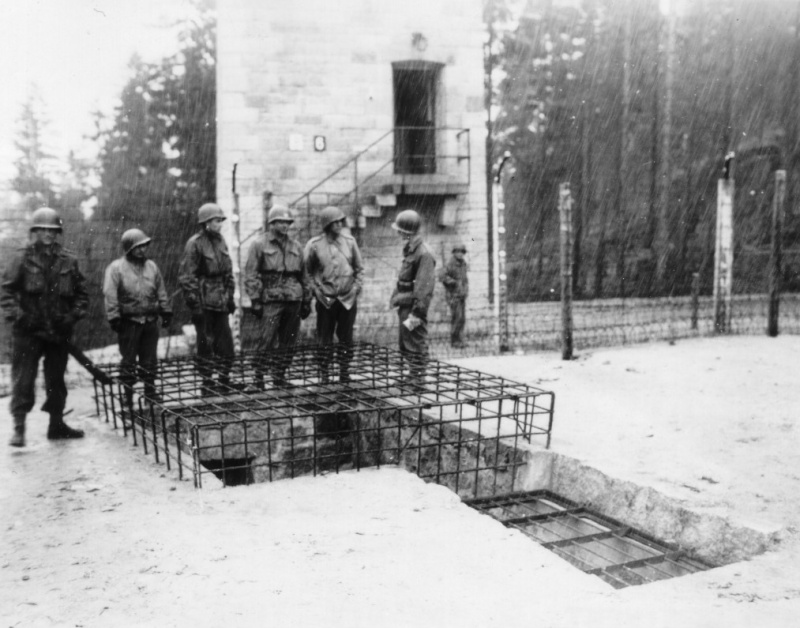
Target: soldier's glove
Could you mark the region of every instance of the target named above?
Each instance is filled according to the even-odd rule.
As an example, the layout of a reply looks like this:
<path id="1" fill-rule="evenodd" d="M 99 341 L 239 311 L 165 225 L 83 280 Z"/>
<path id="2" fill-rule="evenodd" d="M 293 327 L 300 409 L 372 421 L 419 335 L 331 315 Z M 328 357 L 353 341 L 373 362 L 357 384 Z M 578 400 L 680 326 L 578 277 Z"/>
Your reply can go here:
<path id="1" fill-rule="evenodd" d="M 172 313 L 163 313 L 161 314 L 162 324 L 162 328 L 168 329 L 172 323 L 173 315 Z"/>
<path id="2" fill-rule="evenodd" d="M 234 301 L 232 300 L 228 302 L 227 306 L 227 310 L 229 314 L 233 314 L 236 310 L 236 306 Z"/>
<path id="3" fill-rule="evenodd" d="M 303 321 L 308 318 L 311 312 L 311 303 L 308 301 L 304 301 L 301 305 L 300 312 L 300 316 Z"/>
<path id="4" fill-rule="evenodd" d="M 258 308 L 252 308 L 252 307 L 247 310 L 247 312 L 255 318 L 259 320 L 263 319 L 263 311 L 260 307 Z"/>
<path id="5" fill-rule="evenodd" d="M 117 318 L 115 318 L 108 321 L 111 328 L 115 333 L 119 333 L 119 332 L 121 328 L 121 319 Z"/>

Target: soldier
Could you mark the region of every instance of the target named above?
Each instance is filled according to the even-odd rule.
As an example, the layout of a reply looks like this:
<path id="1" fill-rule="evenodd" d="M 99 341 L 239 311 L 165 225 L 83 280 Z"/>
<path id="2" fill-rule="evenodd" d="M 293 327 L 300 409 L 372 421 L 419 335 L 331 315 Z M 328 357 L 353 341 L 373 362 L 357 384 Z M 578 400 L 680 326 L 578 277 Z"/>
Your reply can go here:
<path id="1" fill-rule="evenodd" d="M 464 348 L 463 331 L 465 324 L 465 301 L 468 295 L 468 266 L 465 260 L 466 246 L 462 243 L 457 243 L 452 250 L 452 256 L 445 266 L 442 273 L 442 279 L 446 292 L 446 299 L 451 311 L 451 346 L 458 348 Z"/>
<path id="2" fill-rule="evenodd" d="M 340 365 L 339 378 L 340 382 L 350 381 L 349 367 L 352 357 L 353 333 L 357 310 L 356 301 L 362 289 L 363 279 L 363 264 L 360 251 L 354 238 L 341 232 L 347 219 L 338 207 L 330 206 L 321 210 L 320 219 L 324 233 L 311 239 L 306 245 L 304 254 L 306 269 L 316 300 L 317 326 L 317 341 L 322 348 L 320 352 L 320 379 L 325 384 L 329 379 L 329 366 L 332 356 L 333 335 L 336 334 L 339 343 L 337 350 Z"/>
<path id="3" fill-rule="evenodd" d="M 110 326 L 118 335 L 119 350 L 121 355 L 120 380 L 125 388 L 125 409 L 132 410 L 133 387 L 137 378 L 136 370 L 137 358 L 144 386 L 144 395 L 151 399 L 156 399 L 155 380 L 157 365 L 157 348 L 159 336 L 158 317 L 162 318 L 162 326 L 167 329 L 172 319 L 172 312 L 161 273 L 155 262 L 147 258 L 147 252 L 151 239 L 140 229 L 129 229 L 123 233 L 121 240 L 124 255 L 110 264 L 105 271 L 103 290 L 106 314 Z"/>
<path id="4" fill-rule="evenodd" d="M 230 372 L 234 351 L 233 340 L 228 318 L 235 310 L 233 267 L 226 243 L 220 232 L 225 216 L 220 206 L 214 203 L 206 203 L 198 209 L 199 232 L 187 241 L 180 269 L 179 281 L 185 301 L 191 312 L 191 319 L 196 329 L 197 341 L 198 370 L 202 378 L 204 395 L 229 392 L 231 387 Z M 218 381 L 214 382 L 213 377 L 215 370 L 218 374 Z"/>
<path id="5" fill-rule="evenodd" d="M 285 374 L 292 358 L 302 320 L 310 314 L 310 294 L 303 259 L 303 251 L 299 242 L 288 234 L 293 218 L 289 209 L 280 203 L 275 203 L 268 213 L 268 231 L 260 236 L 250 247 L 245 269 L 245 288 L 251 300 L 250 314 L 264 323 L 258 349 L 263 357 L 256 363 L 256 387 L 263 388 L 264 364 L 276 341 L 280 352 L 274 363 L 272 375 L 275 386 L 287 386 Z"/>
<path id="6" fill-rule="evenodd" d="M 56 241 L 58 234 L 62 233 L 62 223 L 57 211 L 44 207 L 33 212 L 31 229 L 32 241 L 25 247 L 19 250 L 5 271 L 2 286 L 2 305 L 7 322 L 13 323 L 12 376 L 12 395 L 10 407 L 14 423 L 14 432 L 9 444 L 15 447 L 25 447 L 25 421 L 35 402 L 35 383 L 39 361 L 42 357 L 47 398 L 41 409 L 49 413 L 50 418 L 47 439 L 71 439 L 84 437 L 84 431 L 69 427 L 63 419 L 67 393 L 64 377 L 68 359 L 68 343 L 76 322 L 85 316 L 88 305 L 88 296 L 84 277 L 79 269 L 77 259 Z"/>
<path id="7" fill-rule="evenodd" d="M 422 220 L 416 211 L 408 209 L 400 212 L 392 225 L 404 241 L 403 258 L 396 287 L 391 298 L 391 306 L 398 308 L 399 326 L 399 349 L 408 359 L 410 366 L 411 383 L 420 386 L 424 383 L 424 371 L 428 353 L 427 313 L 432 298 L 435 282 L 435 258 L 419 233 Z"/>

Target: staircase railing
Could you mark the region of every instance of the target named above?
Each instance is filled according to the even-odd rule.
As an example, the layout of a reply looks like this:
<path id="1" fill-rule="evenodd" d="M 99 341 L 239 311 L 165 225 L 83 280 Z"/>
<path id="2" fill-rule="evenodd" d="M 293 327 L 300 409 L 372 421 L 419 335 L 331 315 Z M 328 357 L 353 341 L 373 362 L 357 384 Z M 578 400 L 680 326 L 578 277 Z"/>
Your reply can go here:
<path id="1" fill-rule="evenodd" d="M 435 162 L 439 160 L 455 159 L 458 165 L 465 160 L 469 163 L 471 156 L 469 134 L 469 128 L 437 127 L 396 127 L 387 131 L 364 148 L 360 150 L 302 194 L 288 204 L 290 208 L 298 208 L 305 200 L 306 222 L 310 226 L 313 206 L 312 196 L 324 194 L 327 198 L 326 205 L 341 205 L 352 197 L 352 203 L 358 208 L 359 192 L 367 184 L 393 164 L 397 165 L 402 157 L 407 161 L 432 159 L 434 164 L 430 172 L 399 172 L 396 166 L 393 173 L 405 179 L 425 174 L 437 174 Z M 454 133 L 458 145 L 462 137 L 466 136 L 465 155 L 460 152 L 455 155 L 433 153 L 427 154 L 398 154 L 398 135 L 415 131 L 424 131 L 438 133 L 450 131 Z M 395 145 L 392 150 L 392 156 L 363 179 L 359 180 L 359 161 L 365 154 L 389 137 L 395 138 Z M 320 189 L 346 169 L 353 166 L 353 187 L 344 192 L 336 192 L 320 193 Z M 257 228 L 242 240 L 241 245 L 264 230 L 263 228 Z M 470 182 L 470 169 L 468 165 L 467 169 L 466 184 Z M 446 168 L 444 174 L 448 174 Z"/>

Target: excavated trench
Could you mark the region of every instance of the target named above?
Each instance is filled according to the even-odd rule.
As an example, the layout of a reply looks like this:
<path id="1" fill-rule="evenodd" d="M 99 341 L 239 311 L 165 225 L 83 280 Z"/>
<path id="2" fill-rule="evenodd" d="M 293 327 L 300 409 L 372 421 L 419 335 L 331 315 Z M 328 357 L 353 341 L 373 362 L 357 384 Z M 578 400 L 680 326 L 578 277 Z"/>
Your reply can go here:
<path id="1" fill-rule="evenodd" d="M 389 349 L 359 344 L 350 363 L 348 381 L 319 377 L 319 356 L 309 348 L 294 355 L 286 383 L 262 385 L 260 375 L 269 369 L 254 356 L 241 355 L 230 389 L 202 390 L 195 361 L 180 359 L 159 365 L 159 399 L 138 398 L 135 409 L 120 406 L 125 396 L 116 378 L 112 386 L 97 385 L 98 410 L 167 466 L 191 477 L 199 489 L 213 477 L 226 487 L 389 465 L 400 466 L 425 480 L 449 487 L 471 507 L 526 535 L 587 573 L 594 574 L 615 587 L 636 585 L 688 574 L 745 559 L 765 551 L 773 542 L 771 535 L 734 524 L 721 517 L 697 513 L 653 489 L 617 479 L 548 449 L 553 423 L 554 398 L 550 392 L 489 375 L 437 362 L 428 363 L 426 380 L 409 383 L 403 357 Z"/>

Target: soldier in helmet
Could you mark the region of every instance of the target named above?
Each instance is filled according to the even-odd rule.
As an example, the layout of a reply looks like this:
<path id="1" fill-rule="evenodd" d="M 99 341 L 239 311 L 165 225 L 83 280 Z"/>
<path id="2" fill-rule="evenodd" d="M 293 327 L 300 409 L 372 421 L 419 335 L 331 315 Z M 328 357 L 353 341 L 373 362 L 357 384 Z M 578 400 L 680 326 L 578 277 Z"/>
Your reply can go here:
<path id="1" fill-rule="evenodd" d="M 285 373 L 291 360 L 301 323 L 310 313 L 310 301 L 311 297 L 303 260 L 303 251 L 299 242 L 288 233 L 293 220 L 290 210 L 282 203 L 274 203 L 267 216 L 268 231 L 260 236 L 250 247 L 245 269 L 245 288 L 251 300 L 250 314 L 264 323 L 258 349 L 265 356 L 275 345 L 280 350 L 274 362 L 272 375 L 275 384 L 281 386 L 286 384 Z M 263 387 L 263 361 L 256 365 L 256 386 Z"/>
<path id="2" fill-rule="evenodd" d="M 133 387 L 137 378 L 136 370 L 137 358 L 144 386 L 144 394 L 150 399 L 156 398 L 155 377 L 157 367 L 158 319 L 160 315 L 163 327 L 168 328 L 172 318 L 172 313 L 161 272 L 155 263 L 146 256 L 151 239 L 140 229 L 129 229 L 123 233 L 121 240 L 124 255 L 111 263 L 105 271 L 103 290 L 106 315 L 110 326 L 118 335 L 119 349 L 121 356 L 121 382 L 125 388 L 125 408 L 132 409 Z"/>
<path id="3" fill-rule="evenodd" d="M 56 210 L 44 207 L 35 211 L 32 216 L 31 243 L 17 252 L 4 273 L 1 299 L 6 321 L 13 324 L 12 375 L 12 395 L 10 407 L 14 423 L 14 431 L 10 446 L 25 447 L 25 420 L 35 402 L 35 383 L 39 361 L 42 357 L 47 398 L 42 408 L 50 417 L 47 439 L 67 439 L 84 437 L 83 431 L 69 427 L 63 419 L 67 393 L 64 377 L 69 354 L 67 345 L 76 322 L 85 316 L 88 305 L 88 296 L 84 277 L 79 269 L 77 259 L 56 241 L 62 230 L 62 222 Z"/>
<path id="4" fill-rule="evenodd" d="M 203 381 L 203 395 L 230 392 L 231 384 L 229 375 L 234 353 L 233 340 L 228 318 L 235 310 L 233 267 L 226 243 L 220 232 L 225 216 L 220 206 L 215 203 L 206 203 L 198 209 L 199 232 L 187 241 L 180 269 L 179 282 L 185 302 L 191 311 L 191 319 L 196 329 L 197 341 L 198 369 Z M 213 380 L 215 370 L 218 374 L 218 381 Z"/>
<path id="5" fill-rule="evenodd" d="M 317 327 L 317 339 L 322 348 L 320 355 L 321 380 L 327 383 L 329 376 L 329 366 L 332 356 L 333 336 L 335 332 L 339 342 L 340 381 L 349 382 L 349 366 L 352 356 L 353 332 L 357 309 L 356 301 L 362 289 L 363 279 L 363 264 L 359 248 L 354 238 L 342 232 L 346 221 L 344 214 L 338 207 L 330 206 L 323 209 L 320 215 L 323 234 L 312 238 L 306 245 L 304 254 L 307 274 L 316 299 Z"/>
<path id="6" fill-rule="evenodd" d="M 452 249 L 452 256 L 445 266 L 442 273 L 442 279 L 446 292 L 446 299 L 451 311 L 451 346 L 458 348 L 464 348 L 463 331 L 465 324 L 465 301 L 468 295 L 468 266 L 465 258 L 466 246 L 460 242 L 454 245 Z"/>
<path id="7" fill-rule="evenodd" d="M 424 371 L 428 353 L 427 313 L 432 299 L 435 282 L 435 258 L 419 233 L 422 220 L 416 211 L 408 209 L 400 212 L 392 225 L 404 241 L 403 258 L 396 287 L 390 301 L 392 306 L 398 308 L 399 326 L 399 349 L 408 359 L 410 366 L 411 383 L 418 385 L 424 384 Z"/>

